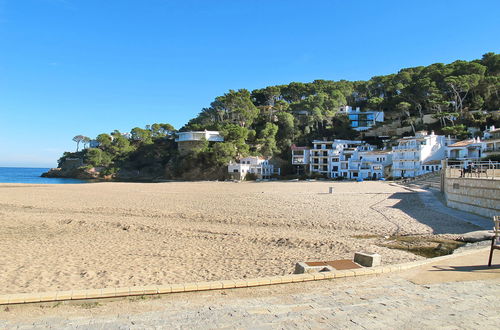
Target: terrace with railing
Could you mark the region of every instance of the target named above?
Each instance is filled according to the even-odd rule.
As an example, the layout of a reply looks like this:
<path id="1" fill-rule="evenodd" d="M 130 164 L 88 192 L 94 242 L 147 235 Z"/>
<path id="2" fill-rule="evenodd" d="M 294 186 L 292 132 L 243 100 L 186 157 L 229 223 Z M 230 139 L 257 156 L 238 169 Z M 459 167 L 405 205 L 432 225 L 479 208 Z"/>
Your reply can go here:
<path id="1" fill-rule="evenodd" d="M 446 178 L 472 178 L 491 179 L 500 180 L 500 162 L 492 161 L 479 161 L 471 160 L 463 161 L 455 160 L 457 161 L 448 160 L 445 170 L 445 174 Z"/>

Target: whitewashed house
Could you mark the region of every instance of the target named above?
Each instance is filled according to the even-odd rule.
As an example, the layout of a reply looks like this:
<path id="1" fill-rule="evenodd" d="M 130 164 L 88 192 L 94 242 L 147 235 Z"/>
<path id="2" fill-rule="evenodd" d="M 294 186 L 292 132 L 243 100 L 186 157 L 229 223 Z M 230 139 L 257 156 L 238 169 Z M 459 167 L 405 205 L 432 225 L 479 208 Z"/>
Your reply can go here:
<path id="1" fill-rule="evenodd" d="M 441 169 L 441 165 L 440 161 L 446 157 L 446 147 L 454 141 L 444 136 L 436 135 L 433 132 L 429 135 L 426 131 L 416 132 L 416 135 L 411 137 L 405 137 L 399 140 L 398 146 L 393 147 L 392 162 L 393 160 L 392 171 L 392 176 L 396 178 L 403 177 L 413 177 L 427 173 L 436 171 Z"/>
<path id="2" fill-rule="evenodd" d="M 484 156 L 484 152 L 486 148 L 486 143 L 481 141 L 479 137 L 471 139 L 457 142 L 456 142 L 447 146 L 446 151 L 446 157 L 450 159 L 463 161 L 466 160 L 478 160 Z"/>
<path id="3" fill-rule="evenodd" d="M 275 169 L 274 165 L 269 162 L 269 160 L 261 157 L 253 156 L 248 156 L 250 157 L 241 158 L 238 163 L 236 162 L 232 162 L 228 164 L 228 173 L 234 178 L 232 179 L 243 180 L 250 173 L 255 175 L 257 179 L 263 179 L 270 178 L 274 174 L 280 175 L 280 169 L 278 168 Z"/>
<path id="4" fill-rule="evenodd" d="M 353 179 L 373 179 L 373 180 L 385 178 L 387 172 L 392 163 L 392 152 L 387 150 L 371 150 L 367 151 L 355 150 L 352 156 L 349 160 L 348 169 L 349 171 L 348 178 Z"/>

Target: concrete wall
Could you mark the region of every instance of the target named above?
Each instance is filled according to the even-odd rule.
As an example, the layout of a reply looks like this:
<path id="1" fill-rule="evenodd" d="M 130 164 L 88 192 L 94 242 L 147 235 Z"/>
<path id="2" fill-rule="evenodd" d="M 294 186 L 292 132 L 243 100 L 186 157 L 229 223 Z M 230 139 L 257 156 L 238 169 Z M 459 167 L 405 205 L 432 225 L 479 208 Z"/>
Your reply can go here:
<path id="1" fill-rule="evenodd" d="M 500 180 L 467 178 L 454 178 L 446 177 L 444 181 L 444 189 L 447 205 L 450 207 L 488 217 L 492 217 L 495 215 L 500 215 Z"/>

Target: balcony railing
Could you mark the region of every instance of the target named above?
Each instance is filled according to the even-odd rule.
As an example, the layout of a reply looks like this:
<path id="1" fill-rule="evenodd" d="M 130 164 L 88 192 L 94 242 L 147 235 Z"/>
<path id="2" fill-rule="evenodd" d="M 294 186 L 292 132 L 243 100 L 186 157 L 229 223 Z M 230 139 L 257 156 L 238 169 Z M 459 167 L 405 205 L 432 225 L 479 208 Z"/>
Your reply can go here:
<path id="1" fill-rule="evenodd" d="M 420 150 L 421 148 L 421 146 L 419 145 L 407 145 L 403 146 L 397 146 L 393 147 L 394 152 L 395 151 L 412 150 Z"/>

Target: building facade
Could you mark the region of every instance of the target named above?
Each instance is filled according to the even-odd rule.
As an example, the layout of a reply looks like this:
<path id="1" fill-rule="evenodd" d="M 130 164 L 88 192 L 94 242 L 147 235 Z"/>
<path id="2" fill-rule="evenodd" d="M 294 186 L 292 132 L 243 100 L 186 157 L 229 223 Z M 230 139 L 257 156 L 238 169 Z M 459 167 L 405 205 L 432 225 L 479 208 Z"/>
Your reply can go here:
<path id="1" fill-rule="evenodd" d="M 203 141 L 214 142 L 223 142 L 224 140 L 223 136 L 217 131 L 198 131 L 178 132 L 176 140 L 178 148 L 180 154 L 185 154 L 194 149 L 195 149 L 203 144 Z"/>
<path id="2" fill-rule="evenodd" d="M 352 128 L 358 131 L 364 131 L 368 130 L 378 122 L 384 122 L 384 111 L 365 111 L 361 112 L 360 108 L 358 107 L 354 109 L 350 106 L 344 106 L 340 108 L 339 112 L 347 115 L 351 124 Z"/>
<path id="3" fill-rule="evenodd" d="M 249 156 L 251 157 L 246 157 L 239 160 L 239 163 L 233 162 L 229 163 L 228 168 L 228 172 L 233 179 L 240 180 L 244 180 L 249 173 L 254 175 L 258 179 L 266 179 L 270 178 L 274 174 L 280 175 L 280 169 L 274 167 L 274 165 L 270 163 L 268 159 L 262 158 L 263 157 Z"/>
<path id="4" fill-rule="evenodd" d="M 417 132 L 415 136 L 402 138 L 398 140 L 398 146 L 393 147 L 392 160 L 392 176 L 396 178 L 409 177 L 413 177 L 427 173 L 436 171 L 441 169 L 440 161 L 446 157 L 446 147 L 456 141 L 454 141 L 444 136 L 436 135 L 432 131 L 431 135 L 424 131 Z"/>
<path id="5" fill-rule="evenodd" d="M 306 173 L 308 168 L 310 174 L 316 173 L 329 178 L 364 179 L 377 179 L 384 178 L 387 168 L 391 162 L 391 151 L 375 151 L 373 146 L 367 144 L 363 141 L 347 140 L 336 140 L 330 141 L 314 140 L 312 148 L 292 146 L 292 164 L 297 168 L 297 174 Z"/>
<path id="6" fill-rule="evenodd" d="M 348 178 L 361 180 L 367 179 L 371 179 L 375 180 L 384 178 L 390 174 L 389 170 L 392 164 L 392 152 L 387 150 L 377 150 L 365 151 L 355 150 L 352 156 L 349 160 L 348 168 L 349 170 Z"/>
<path id="7" fill-rule="evenodd" d="M 461 141 L 448 145 L 446 149 L 446 157 L 451 160 L 458 160 L 462 161 L 467 160 L 479 160 L 484 156 L 484 152 L 486 148 L 486 143 L 481 141 L 480 138 L 475 138 L 473 139 Z"/>

